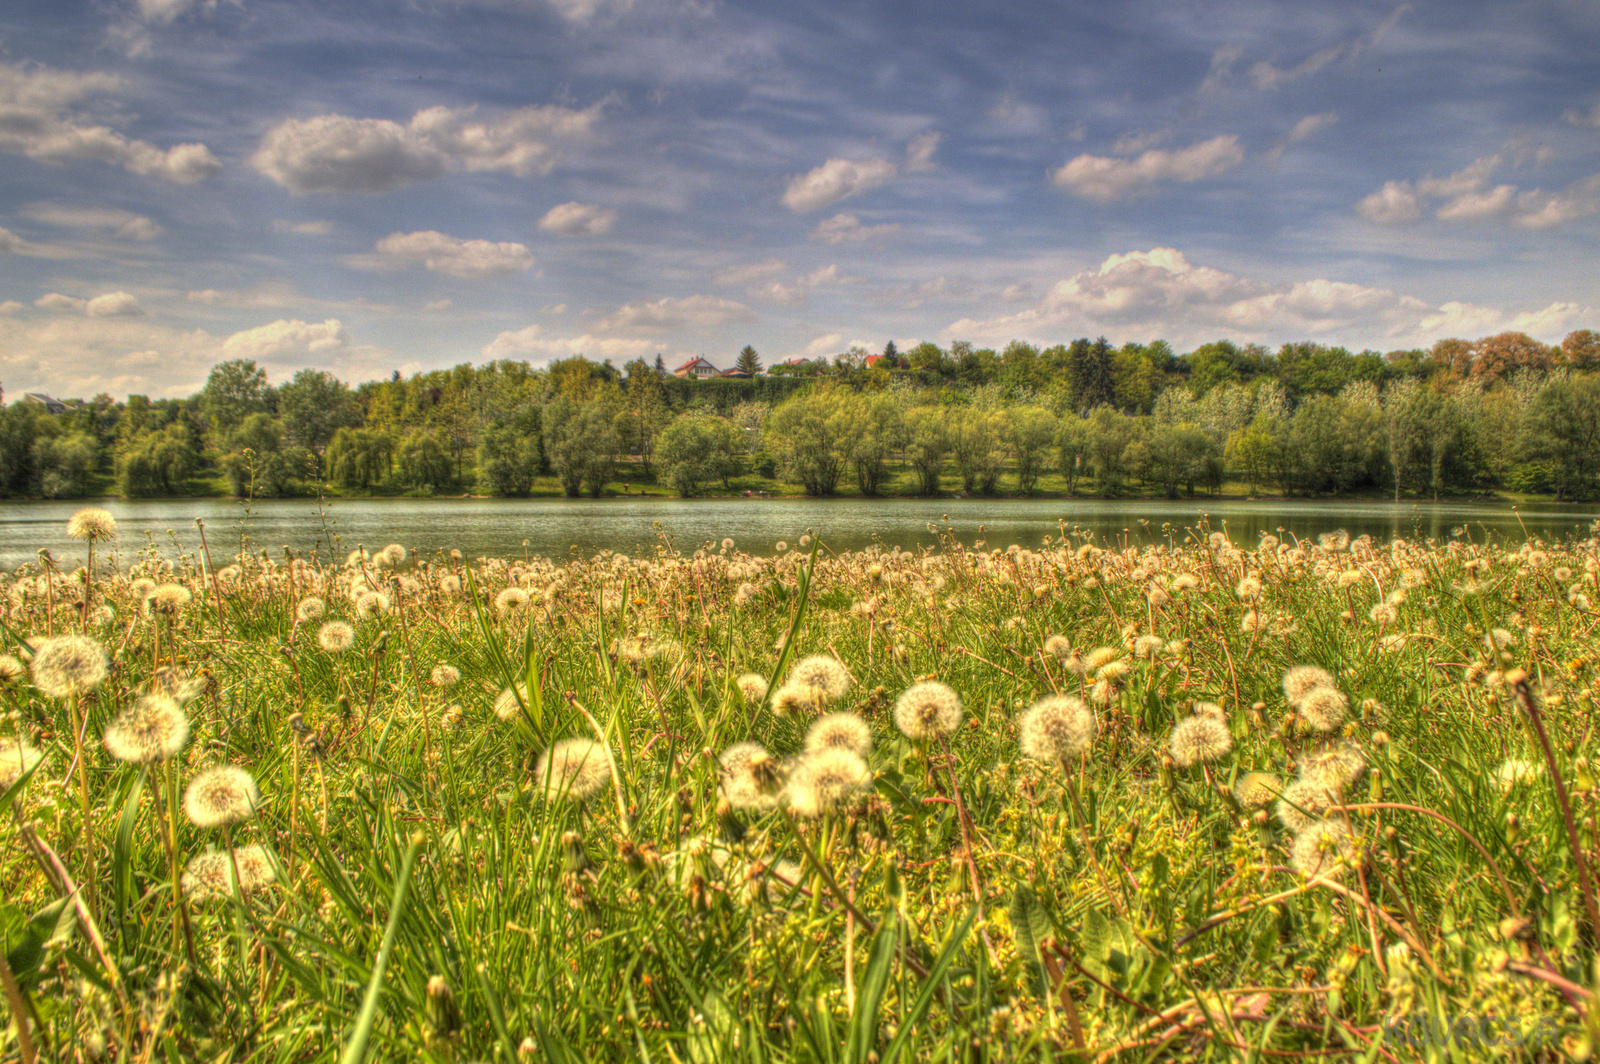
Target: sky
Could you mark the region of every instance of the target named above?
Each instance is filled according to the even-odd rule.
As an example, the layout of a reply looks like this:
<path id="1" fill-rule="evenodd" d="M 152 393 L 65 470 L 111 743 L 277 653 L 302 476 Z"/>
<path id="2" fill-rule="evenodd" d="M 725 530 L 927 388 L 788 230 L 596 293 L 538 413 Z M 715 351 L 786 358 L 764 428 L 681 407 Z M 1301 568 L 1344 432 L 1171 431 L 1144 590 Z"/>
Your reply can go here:
<path id="1" fill-rule="evenodd" d="M 253 359 L 276 384 L 309 366 L 354 382 L 490 360 L 706 358 L 726 368 L 747 343 L 766 361 L 915 344 L 1166 340 L 1180 352 L 1219 338 L 1270 345 L 1306 340 L 1387 351 L 1519 329 L 1547 342 L 1600 322 L 1600 5 L 1590 0 L 1350 0 L 1312 5 L 1296 0 L 758 3 L 751 0 L 9 0 L 0 10 L 0 387 L 69 397 L 190 396 L 223 359 Z"/>

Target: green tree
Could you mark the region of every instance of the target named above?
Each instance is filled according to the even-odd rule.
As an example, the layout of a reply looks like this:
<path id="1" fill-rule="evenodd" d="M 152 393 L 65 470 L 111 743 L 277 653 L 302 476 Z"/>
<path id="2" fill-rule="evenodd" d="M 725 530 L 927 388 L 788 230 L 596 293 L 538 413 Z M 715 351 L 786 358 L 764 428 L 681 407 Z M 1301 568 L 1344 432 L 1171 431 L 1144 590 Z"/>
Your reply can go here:
<path id="1" fill-rule="evenodd" d="M 1276 421 L 1267 414 L 1256 416 L 1248 426 L 1234 431 L 1228 438 L 1226 449 L 1226 460 L 1236 469 L 1243 472 L 1250 486 L 1250 494 L 1256 494 L 1259 484 L 1273 479 L 1280 463 L 1278 447 L 1279 427 Z"/>
<path id="2" fill-rule="evenodd" d="M 763 367 L 757 351 L 751 345 L 746 345 L 740 352 L 735 364 L 735 369 L 740 372 L 749 374 L 752 378 L 761 374 Z"/>
<path id="3" fill-rule="evenodd" d="M 476 468 L 483 486 L 491 494 L 505 496 L 523 496 L 530 492 L 535 478 L 544 463 L 540 434 L 538 430 L 538 408 L 530 408 L 520 422 L 511 424 L 498 423 L 485 430 L 479 437 Z"/>
<path id="4" fill-rule="evenodd" d="M 228 452 L 222 456 L 220 464 L 229 481 L 231 491 L 237 496 L 274 497 L 289 493 L 294 480 L 314 470 L 314 458 L 306 448 L 283 447 L 285 432 L 281 423 L 265 412 L 248 415 L 227 441 Z"/>
<path id="5" fill-rule="evenodd" d="M 327 449 L 336 433 L 342 429 L 354 428 L 362 423 L 361 408 L 347 386 L 326 370 L 301 369 L 293 378 L 278 390 L 278 408 L 285 430 L 299 444 L 320 455 Z"/>
<path id="6" fill-rule="evenodd" d="M 905 421 L 907 433 L 906 457 L 918 475 L 918 492 L 923 495 L 937 495 L 940 489 L 940 476 L 949 447 L 948 434 L 946 430 L 946 410 L 941 406 L 916 406 L 906 412 Z"/>
<path id="7" fill-rule="evenodd" d="M 97 446 L 94 437 L 84 432 L 74 431 L 50 435 L 42 434 L 34 440 L 34 468 L 38 484 L 38 493 L 45 498 L 61 498 L 82 496 L 87 493 L 97 456 Z"/>
<path id="8" fill-rule="evenodd" d="M 594 497 L 599 497 L 614 468 L 615 460 L 621 449 L 621 442 L 615 427 L 615 412 L 603 393 L 580 402 L 562 393 L 544 411 L 544 440 L 547 457 L 567 496 L 576 497 L 585 492 Z"/>
<path id="9" fill-rule="evenodd" d="M 675 418 L 661 433 L 657 451 L 660 476 L 676 490 L 681 497 L 688 498 L 701 494 L 710 482 L 721 480 L 725 485 L 736 469 L 736 450 L 739 431 L 725 419 L 711 415 L 688 413 Z"/>
<path id="10" fill-rule="evenodd" d="M 1189 495 L 1193 495 L 1196 481 L 1207 479 L 1207 472 L 1220 456 L 1220 449 L 1210 436 L 1193 424 L 1154 424 L 1147 437 L 1133 444 L 1134 450 L 1130 462 L 1148 480 L 1159 484 L 1168 498 L 1176 498 L 1179 484 L 1186 485 Z"/>
<path id="11" fill-rule="evenodd" d="M 846 420 L 841 414 L 837 388 L 823 387 L 808 394 L 791 398 L 777 407 L 768 420 L 764 433 L 767 448 L 777 460 L 779 474 L 791 482 L 799 483 L 809 496 L 828 496 L 834 494 L 846 461 L 845 444 Z"/>
<path id="12" fill-rule="evenodd" d="M 889 460 L 893 453 L 905 445 L 906 432 L 904 418 L 899 404 L 889 395 L 880 393 L 872 396 L 857 396 L 846 403 L 841 411 L 844 419 L 841 445 L 848 461 L 855 472 L 858 487 L 864 496 L 878 496 L 889 471 Z"/>
<path id="13" fill-rule="evenodd" d="M 1038 405 L 1023 405 L 1011 408 L 1005 426 L 1018 479 L 1018 489 L 1021 494 L 1030 495 L 1036 491 L 1039 478 L 1047 466 L 1050 450 L 1056 446 L 1061 424 L 1050 410 Z"/>
<path id="14" fill-rule="evenodd" d="M 1123 491 L 1133 460 L 1138 456 L 1135 447 L 1143 434 L 1143 426 L 1138 419 L 1121 413 L 1107 404 L 1093 410 L 1088 420 L 1087 450 L 1100 494 L 1105 497 L 1117 495 Z"/>
<path id="15" fill-rule="evenodd" d="M 951 456 L 961 477 L 964 490 L 970 494 L 993 495 L 1005 463 L 1005 440 L 1002 430 L 1002 413 L 974 404 L 949 411 L 948 431 Z"/>
<path id="16" fill-rule="evenodd" d="M 326 449 L 325 458 L 330 479 L 340 486 L 364 490 L 381 483 L 387 478 L 391 470 L 395 448 L 395 440 L 387 433 L 371 429 L 342 427 L 335 432 Z"/>
<path id="17" fill-rule="evenodd" d="M 212 368 L 200 395 L 200 410 L 210 425 L 214 445 L 220 447 L 250 414 L 269 412 L 273 407 L 274 395 L 268 384 L 265 370 L 258 367 L 253 360 L 237 359 L 219 363 Z"/>
<path id="18" fill-rule="evenodd" d="M 1569 379 L 1553 379 L 1538 392 L 1534 404 L 1529 452 L 1532 458 L 1549 463 L 1557 501 L 1593 494 L 1600 476 L 1600 377 L 1586 375 Z"/>
<path id="19" fill-rule="evenodd" d="M 132 497 L 182 494 L 187 480 L 199 466 L 199 450 L 188 428 L 182 423 L 174 422 L 158 430 L 147 431 L 135 439 L 121 458 L 118 471 L 119 488 L 125 496 Z"/>
<path id="20" fill-rule="evenodd" d="M 1077 484 L 1091 460 L 1090 444 L 1091 424 L 1084 418 L 1069 412 L 1061 421 L 1056 443 L 1059 452 L 1062 474 L 1066 478 L 1069 497 L 1074 496 Z"/>
<path id="21" fill-rule="evenodd" d="M 406 435 L 401 441 L 396 454 L 396 465 L 400 482 L 409 487 L 433 491 L 448 489 L 454 482 L 455 463 L 445 444 L 436 433 L 423 429 L 417 429 Z"/>

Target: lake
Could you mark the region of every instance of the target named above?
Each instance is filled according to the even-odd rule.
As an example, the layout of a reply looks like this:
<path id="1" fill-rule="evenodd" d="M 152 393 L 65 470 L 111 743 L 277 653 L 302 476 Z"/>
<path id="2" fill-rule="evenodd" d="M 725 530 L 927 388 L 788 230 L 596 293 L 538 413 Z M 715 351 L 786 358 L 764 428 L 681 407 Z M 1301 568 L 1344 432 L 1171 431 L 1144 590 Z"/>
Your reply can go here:
<path id="1" fill-rule="evenodd" d="M 1514 512 L 1508 505 L 1371 501 L 1008 499 L 672 499 L 627 497 L 598 499 L 338 499 L 319 504 L 305 499 L 256 501 L 247 512 L 238 500 L 102 500 L 119 524 L 118 552 L 124 566 L 147 545 L 169 555 L 199 549 L 196 518 L 203 518 L 215 564 L 238 553 L 243 533 L 252 549 L 266 548 L 281 557 L 282 547 L 340 557 L 359 544 L 372 550 L 394 542 L 425 555 L 458 547 L 466 557 L 536 554 L 564 559 L 610 549 L 638 555 L 667 542 L 685 552 L 730 536 L 740 551 L 770 555 L 780 540 L 795 545 L 800 535 L 812 530 L 833 550 L 856 549 L 875 544 L 911 549 L 938 541 L 935 530 L 946 525 L 967 545 L 981 538 L 991 547 L 1039 546 L 1046 535 L 1059 538 L 1061 524 L 1093 531 L 1096 541 L 1145 543 L 1163 538 L 1168 523 L 1180 538 L 1203 519 L 1242 546 L 1253 546 L 1261 532 L 1282 530 L 1302 538 L 1344 527 L 1354 536 L 1447 538 L 1460 528 L 1472 537 L 1522 542 L 1526 531 L 1547 540 L 1585 533 L 1600 513 L 1600 506 L 1535 504 Z M 65 524 L 83 501 L 0 502 L 0 568 L 13 569 L 47 547 L 67 566 L 82 562 L 83 544 L 66 537 Z"/>

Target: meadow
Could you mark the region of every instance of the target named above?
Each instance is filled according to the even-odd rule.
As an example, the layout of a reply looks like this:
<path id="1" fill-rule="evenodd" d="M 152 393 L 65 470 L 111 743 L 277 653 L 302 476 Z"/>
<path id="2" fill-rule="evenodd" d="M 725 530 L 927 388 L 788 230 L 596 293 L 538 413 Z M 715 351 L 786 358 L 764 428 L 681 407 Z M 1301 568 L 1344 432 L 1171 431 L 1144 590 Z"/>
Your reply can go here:
<path id="1" fill-rule="evenodd" d="M 1065 526 L 1038 551 L 943 537 L 937 549 L 837 553 L 798 529 L 793 544 L 723 542 L 566 562 L 412 555 L 399 545 L 329 560 L 209 546 L 169 557 L 148 549 L 105 564 L 117 530 L 102 510 L 73 517 L 80 555 L 41 556 L 0 583 L 0 782 L 4 1059 L 107 1061 L 818 1061 L 1587 1059 L 1596 1043 L 1594 942 L 1600 933 L 1594 744 L 1600 542 L 1380 541 L 1340 534 L 1236 541 L 1206 527 L 1160 529 L 1144 544 L 1105 544 Z"/>

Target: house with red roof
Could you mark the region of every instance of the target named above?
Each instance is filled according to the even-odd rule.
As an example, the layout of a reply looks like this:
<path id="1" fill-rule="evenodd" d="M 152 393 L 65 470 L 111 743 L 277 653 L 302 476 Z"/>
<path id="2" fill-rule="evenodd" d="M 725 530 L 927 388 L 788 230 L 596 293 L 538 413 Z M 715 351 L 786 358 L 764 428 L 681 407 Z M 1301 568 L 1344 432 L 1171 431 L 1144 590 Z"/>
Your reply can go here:
<path id="1" fill-rule="evenodd" d="M 722 373 L 719 369 L 703 357 L 697 357 L 674 369 L 674 376 L 682 378 L 705 379 L 720 377 Z"/>

